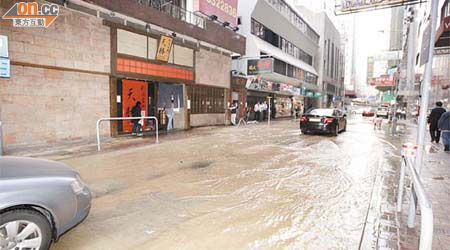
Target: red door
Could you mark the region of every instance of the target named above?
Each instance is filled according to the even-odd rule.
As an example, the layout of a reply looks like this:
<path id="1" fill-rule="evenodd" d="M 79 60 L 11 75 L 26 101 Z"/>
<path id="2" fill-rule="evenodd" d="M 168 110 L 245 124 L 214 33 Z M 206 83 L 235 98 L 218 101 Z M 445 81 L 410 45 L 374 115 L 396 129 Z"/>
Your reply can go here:
<path id="1" fill-rule="evenodd" d="M 127 80 L 123 80 L 122 84 L 123 88 L 122 97 L 123 101 L 122 110 L 124 117 L 132 117 L 132 109 L 138 101 L 141 103 L 141 114 L 148 116 L 148 83 L 144 81 Z M 132 132 L 133 124 L 132 120 L 124 120 L 123 123 L 123 132 Z M 143 128 L 145 128 L 145 122 Z"/>

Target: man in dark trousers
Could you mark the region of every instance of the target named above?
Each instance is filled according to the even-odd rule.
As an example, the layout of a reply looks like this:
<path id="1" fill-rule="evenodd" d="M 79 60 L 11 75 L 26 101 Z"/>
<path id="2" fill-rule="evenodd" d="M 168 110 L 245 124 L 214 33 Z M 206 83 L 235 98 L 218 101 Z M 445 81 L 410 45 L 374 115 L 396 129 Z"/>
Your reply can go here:
<path id="1" fill-rule="evenodd" d="M 450 153 L 450 110 L 442 115 L 438 123 L 438 126 L 440 130 L 442 133 L 443 142 L 444 146 L 444 151 Z"/>
<path id="2" fill-rule="evenodd" d="M 138 119 L 134 119 L 133 121 L 132 119 L 133 125 L 132 135 L 136 135 L 140 136 L 143 134 L 141 134 L 139 121 Z M 141 117 L 141 103 L 138 101 L 134 107 L 132 109 L 132 117 Z"/>
<path id="3" fill-rule="evenodd" d="M 431 142 L 434 142 L 439 143 L 441 135 L 441 133 L 438 127 L 438 122 L 441 117 L 446 111 L 443 107 L 442 109 L 443 102 L 436 102 L 436 108 L 432 109 L 431 113 L 428 118 L 428 123 L 430 124 L 430 128 Z"/>

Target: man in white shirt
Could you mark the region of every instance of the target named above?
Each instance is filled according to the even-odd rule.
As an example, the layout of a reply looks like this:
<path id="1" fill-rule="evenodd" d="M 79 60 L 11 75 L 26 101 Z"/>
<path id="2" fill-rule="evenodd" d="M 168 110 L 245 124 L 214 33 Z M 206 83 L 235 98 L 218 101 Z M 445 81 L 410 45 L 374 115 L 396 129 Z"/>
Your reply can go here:
<path id="1" fill-rule="evenodd" d="M 255 120 L 258 121 L 259 121 L 260 117 L 260 106 L 259 102 L 257 102 L 254 107 L 255 116 Z"/>
<path id="2" fill-rule="evenodd" d="M 267 118 L 267 114 L 268 106 L 266 100 L 262 105 L 263 120 L 266 120 Z"/>

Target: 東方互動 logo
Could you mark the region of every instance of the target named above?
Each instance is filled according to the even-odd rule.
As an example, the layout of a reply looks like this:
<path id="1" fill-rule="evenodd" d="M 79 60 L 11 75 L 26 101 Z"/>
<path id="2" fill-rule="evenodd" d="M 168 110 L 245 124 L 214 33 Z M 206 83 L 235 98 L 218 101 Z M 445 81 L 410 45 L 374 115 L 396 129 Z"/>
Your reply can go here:
<path id="1" fill-rule="evenodd" d="M 13 27 L 44 27 L 46 28 L 55 20 L 59 13 L 59 6 L 56 4 L 42 4 L 40 5 L 36 2 L 21 2 L 17 3 L 3 15 L 2 19 L 13 19 Z"/>

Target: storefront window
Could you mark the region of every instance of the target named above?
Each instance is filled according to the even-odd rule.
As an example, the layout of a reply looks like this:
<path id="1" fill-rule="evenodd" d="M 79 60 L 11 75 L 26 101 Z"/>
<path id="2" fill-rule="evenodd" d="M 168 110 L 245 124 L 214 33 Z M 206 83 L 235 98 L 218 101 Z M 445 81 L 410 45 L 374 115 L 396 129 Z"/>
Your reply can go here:
<path id="1" fill-rule="evenodd" d="M 220 88 L 209 87 L 203 86 L 189 86 L 190 90 L 191 110 L 191 114 L 219 113 L 225 113 L 225 103 L 224 95 L 225 97 L 224 89 Z"/>

